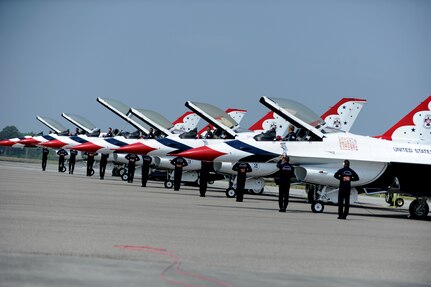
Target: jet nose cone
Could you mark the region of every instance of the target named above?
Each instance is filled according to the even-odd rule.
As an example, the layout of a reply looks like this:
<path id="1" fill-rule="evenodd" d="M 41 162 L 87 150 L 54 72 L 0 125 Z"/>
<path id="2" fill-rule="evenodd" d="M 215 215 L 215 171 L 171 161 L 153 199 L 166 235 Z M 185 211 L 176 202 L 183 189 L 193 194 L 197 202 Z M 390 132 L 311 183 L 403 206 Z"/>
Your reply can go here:
<path id="1" fill-rule="evenodd" d="M 9 139 L 5 140 L 0 141 L 0 146 L 10 147 L 14 145 L 15 144 L 17 144 L 17 142 L 9 140 Z"/>
<path id="2" fill-rule="evenodd" d="M 41 144 L 43 146 L 49 148 L 58 149 L 56 148 L 61 148 L 67 144 L 57 139 L 53 139 L 55 140 L 50 140 L 46 142 Z"/>
<path id="3" fill-rule="evenodd" d="M 152 151 L 157 149 L 139 142 L 136 143 L 130 144 L 119 148 L 115 150 L 117 153 L 121 153 L 140 154 L 147 154 Z"/>
<path id="4" fill-rule="evenodd" d="M 227 153 L 220 152 L 206 146 L 201 146 L 203 147 L 194 148 L 175 155 L 179 156 L 197 160 L 209 161 L 213 161 L 217 158 L 221 156 L 226 154 Z"/>
<path id="5" fill-rule="evenodd" d="M 74 147 L 72 148 L 75 150 L 86 152 L 95 152 L 102 148 L 102 146 L 97 145 L 91 142 L 87 142 L 82 144 L 81 144 Z"/>
<path id="6" fill-rule="evenodd" d="M 18 143 L 28 146 L 33 146 L 39 143 L 39 141 L 33 138 L 24 138 L 26 139 L 19 140 Z"/>

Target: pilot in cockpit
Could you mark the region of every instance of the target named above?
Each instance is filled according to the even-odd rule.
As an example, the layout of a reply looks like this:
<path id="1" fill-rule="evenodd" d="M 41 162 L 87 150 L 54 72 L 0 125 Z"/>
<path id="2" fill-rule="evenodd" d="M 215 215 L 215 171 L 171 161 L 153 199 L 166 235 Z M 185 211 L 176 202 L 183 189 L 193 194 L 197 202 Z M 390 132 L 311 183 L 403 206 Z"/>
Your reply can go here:
<path id="1" fill-rule="evenodd" d="M 283 140 L 286 141 L 295 141 L 297 140 L 297 136 L 295 132 L 295 127 L 293 125 L 289 125 L 288 129 L 288 133 L 287 134 Z"/>

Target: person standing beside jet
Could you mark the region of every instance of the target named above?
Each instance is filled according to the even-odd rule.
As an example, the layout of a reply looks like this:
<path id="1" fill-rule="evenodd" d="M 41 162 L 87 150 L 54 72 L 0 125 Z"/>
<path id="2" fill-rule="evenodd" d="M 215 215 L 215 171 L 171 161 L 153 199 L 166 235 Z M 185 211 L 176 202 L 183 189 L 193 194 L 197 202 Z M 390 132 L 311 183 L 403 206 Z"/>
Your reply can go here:
<path id="1" fill-rule="evenodd" d="M 68 154 L 66 150 L 62 149 L 60 149 L 57 153 L 58 156 L 59 154 L 59 158 L 58 171 L 60 172 L 64 172 L 66 169 L 64 165 L 65 160 L 65 156 L 69 155 Z"/>
<path id="2" fill-rule="evenodd" d="M 174 189 L 175 191 L 179 191 L 181 183 L 182 174 L 183 168 L 184 167 L 188 165 L 187 161 L 184 158 L 180 157 L 175 157 L 175 158 L 171 160 L 171 164 L 174 165 Z"/>
<path id="3" fill-rule="evenodd" d="M 251 172 L 253 170 L 252 169 L 249 163 L 245 162 L 237 162 L 232 168 L 233 171 L 237 171 L 237 175 L 236 196 L 236 201 L 238 202 L 242 202 L 245 188 L 246 174 L 247 172 Z"/>
<path id="4" fill-rule="evenodd" d="M 49 153 L 49 149 L 45 147 L 42 150 L 42 170 L 45 171 L 47 163 L 48 155 Z"/>
<path id="5" fill-rule="evenodd" d="M 286 154 L 282 154 L 284 155 L 281 155 L 280 159 L 277 163 L 277 168 L 279 168 L 280 179 L 279 186 L 279 212 L 286 212 L 287 206 L 288 206 L 290 189 L 290 181 L 293 176 L 294 178 L 294 168 L 289 162 L 289 158 Z"/>
<path id="6" fill-rule="evenodd" d="M 200 193 L 200 197 L 205 197 L 206 192 L 207 188 L 207 184 L 209 179 L 209 170 L 210 172 L 212 162 L 206 161 L 201 161 L 201 167 L 199 179 L 200 186 L 199 187 Z"/>
<path id="7" fill-rule="evenodd" d="M 87 171 L 86 175 L 88 176 L 92 176 L 94 173 L 93 166 L 94 162 L 94 158 L 97 154 L 98 153 L 90 152 L 86 152 L 84 153 L 87 157 Z"/>
<path id="8" fill-rule="evenodd" d="M 79 153 L 75 150 L 70 150 L 69 167 L 69 174 L 73 174 L 76 160 L 76 155 Z"/>
<path id="9" fill-rule="evenodd" d="M 338 202 L 338 219 L 346 219 L 349 213 L 350 198 L 351 184 L 352 181 L 358 181 L 359 177 L 354 170 L 351 169 L 349 160 L 344 160 L 344 167 L 338 170 L 333 176 L 340 181 L 339 187 Z"/>
<path id="10" fill-rule="evenodd" d="M 125 158 L 129 161 L 128 164 L 128 183 L 133 183 L 134 175 L 136 164 L 136 162 L 140 160 L 138 155 L 134 154 L 127 154 Z"/>
<path id="11" fill-rule="evenodd" d="M 103 153 L 101 154 L 100 165 L 100 169 L 99 171 L 100 175 L 100 179 L 103 180 L 104 178 L 107 163 L 108 157 L 109 159 L 109 154 L 107 153 Z"/>
<path id="12" fill-rule="evenodd" d="M 149 169 L 150 165 L 152 161 L 152 159 L 151 157 L 147 155 L 143 155 L 142 174 L 141 179 L 142 187 L 146 187 L 147 179 L 148 181 Z"/>

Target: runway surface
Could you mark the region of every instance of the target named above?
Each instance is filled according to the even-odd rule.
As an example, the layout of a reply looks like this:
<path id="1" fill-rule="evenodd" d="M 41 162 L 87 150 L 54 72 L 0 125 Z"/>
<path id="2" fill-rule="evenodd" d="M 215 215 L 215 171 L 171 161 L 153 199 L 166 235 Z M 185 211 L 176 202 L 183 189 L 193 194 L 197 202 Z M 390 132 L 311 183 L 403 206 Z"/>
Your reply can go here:
<path id="1" fill-rule="evenodd" d="M 322 214 L 313 214 L 303 198 L 292 198 L 286 213 L 278 213 L 277 197 L 269 195 L 246 195 L 242 204 L 225 197 L 224 190 L 210 186 L 206 198 L 199 197 L 198 187 L 183 186 L 179 192 L 164 188 L 162 182 L 149 181 L 147 188 L 141 187 L 139 177 L 131 185 L 116 177 L 111 177 L 108 170 L 104 181 L 95 176 L 87 178 L 78 163 L 76 174 L 58 173 L 52 165 L 44 173 L 38 164 L 26 164 L 0 161 L 0 286 L 311 286 L 431 286 L 431 220 L 407 220 L 408 210 L 365 204 L 353 207 L 347 220 L 337 220 L 337 206 L 326 206 Z"/>

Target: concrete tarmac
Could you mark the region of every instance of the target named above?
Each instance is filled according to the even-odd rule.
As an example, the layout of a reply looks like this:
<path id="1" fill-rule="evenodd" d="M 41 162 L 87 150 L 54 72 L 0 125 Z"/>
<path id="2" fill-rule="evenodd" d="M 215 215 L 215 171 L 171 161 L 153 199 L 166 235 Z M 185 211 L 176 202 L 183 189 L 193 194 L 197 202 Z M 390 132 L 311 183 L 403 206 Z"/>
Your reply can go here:
<path id="1" fill-rule="evenodd" d="M 55 166 L 49 166 L 46 172 L 41 171 L 40 165 L 6 162 L 0 161 L 0 286 L 264 286 L 431 286 L 431 220 L 407 220 L 408 210 L 365 204 L 353 207 L 347 220 L 337 220 L 337 206 L 326 205 L 324 213 L 314 214 L 303 198 L 292 198 L 286 213 L 278 213 L 277 196 L 246 194 L 242 203 L 225 197 L 224 190 L 210 185 L 206 197 L 199 197 L 198 187 L 182 186 L 180 191 L 165 189 L 162 182 L 149 181 L 146 188 L 140 186 L 139 169 L 134 183 L 130 184 L 110 175 L 109 167 L 103 181 L 98 176 L 86 177 L 84 168 L 78 163 L 74 174 L 58 173 Z"/>

